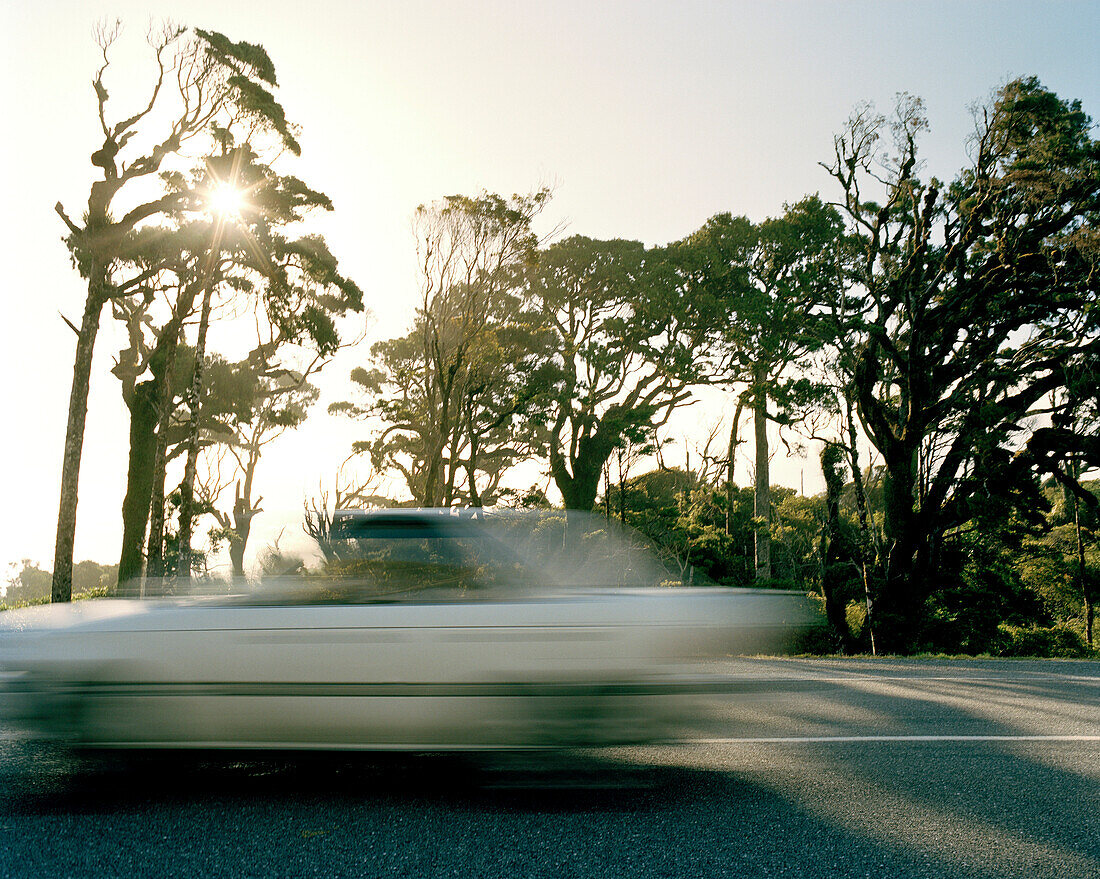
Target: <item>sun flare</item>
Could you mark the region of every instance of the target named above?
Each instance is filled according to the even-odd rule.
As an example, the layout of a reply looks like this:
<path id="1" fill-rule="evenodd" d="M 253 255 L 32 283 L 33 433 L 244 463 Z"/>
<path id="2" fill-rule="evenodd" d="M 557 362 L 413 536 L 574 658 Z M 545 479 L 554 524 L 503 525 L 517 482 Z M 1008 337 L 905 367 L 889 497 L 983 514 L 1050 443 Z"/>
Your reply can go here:
<path id="1" fill-rule="evenodd" d="M 210 206 L 213 211 L 221 216 L 233 218 L 240 216 L 245 205 L 244 193 L 239 188 L 226 184 L 219 184 L 212 189 L 210 196 Z"/>

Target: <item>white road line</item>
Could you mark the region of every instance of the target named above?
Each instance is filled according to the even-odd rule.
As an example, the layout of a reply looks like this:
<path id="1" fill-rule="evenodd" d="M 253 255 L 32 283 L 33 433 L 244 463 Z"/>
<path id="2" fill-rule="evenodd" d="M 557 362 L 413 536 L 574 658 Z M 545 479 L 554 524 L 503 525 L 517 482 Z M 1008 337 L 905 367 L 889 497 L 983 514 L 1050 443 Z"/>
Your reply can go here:
<path id="1" fill-rule="evenodd" d="M 868 682 L 882 681 L 887 682 L 942 682 L 965 683 L 994 683 L 1014 685 L 1037 683 L 1065 681 L 1080 683 L 1100 683 L 1100 677 L 1050 675 L 1042 676 L 1038 674 L 1015 678 L 1006 676 L 990 677 L 925 676 L 915 675 L 868 675 L 856 674 L 831 676 L 821 675 L 812 675 L 805 677 L 783 677 L 769 678 L 765 676 L 725 676 L 732 681 L 750 680 L 756 683 L 765 684 L 770 682 L 793 683 L 818 682 L 835 683 Z"/>
<path id="2" fill-rule="evenodd" d="M 816 736 L 794 737 L 730 737 L 681 740 L 677 743 L 699 745 L 774 743 L 780 744 L 825 743 L 903 742 L 1100 742 L 1100 735 L 871 735 L 869 736 Z"/>

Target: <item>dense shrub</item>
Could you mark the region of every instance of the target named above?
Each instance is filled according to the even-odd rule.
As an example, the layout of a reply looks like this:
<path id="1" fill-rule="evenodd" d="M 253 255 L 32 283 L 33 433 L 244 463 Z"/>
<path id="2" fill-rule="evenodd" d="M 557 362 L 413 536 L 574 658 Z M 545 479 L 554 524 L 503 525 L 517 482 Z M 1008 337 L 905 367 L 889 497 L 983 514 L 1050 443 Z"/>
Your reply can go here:
<path id="1" fill-rule="evenodd" d="M 1002 656 L 1015 657 L 1033 657 L 1076 658 L 1089 656 L 1091 652 L 1087 647 L 1081 633 L 1067 625 L 1061 624 L 1050 626 L 1015 626 L 1002 622 L 998 627 L 998 636 L 997 653 Z"/>

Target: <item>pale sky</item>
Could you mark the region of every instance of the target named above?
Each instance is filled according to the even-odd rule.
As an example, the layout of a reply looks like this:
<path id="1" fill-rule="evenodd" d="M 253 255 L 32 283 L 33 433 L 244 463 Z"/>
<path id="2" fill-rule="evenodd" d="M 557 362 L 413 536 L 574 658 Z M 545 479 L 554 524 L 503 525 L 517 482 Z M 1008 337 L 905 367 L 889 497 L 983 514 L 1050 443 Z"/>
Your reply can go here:
<path id="1" fill-rule="evenodd" d="M 887 111 L 899 90 L 923 96 L 932 128 L 925 142 L 929 173 L 950 178 L 964 161 L 970 107 L 1013 76 L 1035 74 L 1062 97 L 1081 99 L 1087 112 L 1100 117 L 1100 3 L 1092 2 L 543 2 L 190 2 L 0 2 L 0 88 L 7 119 L 0 149 L 7 190 L 0 329 L 3 393 L 0 565 L 26 556 L 51 566 L 74 338 L 57 313 L 79 322 L 85 287 L 69 263 L 54 202 L 80 216 L 93 175 L 87 156 L 100 145 L 90 80 L 99 60 L 91 34 L 96 19 L 120 17 L 126 26 L 112 92 L 122 112 L 131 87 L 143 83 L 142 36 L 151 16 L 209 29 L 265 46 L 276 65 L 286 114 L 302 127 L 302 160 L 287 168 L 333 198 L 337 210 L 317 224 L 347 273 L 364 288 L 372 315 L 365 347 L 326 367 L 322 401 L 306 426 L 272 446 L 256 477 L 267 508 L 295 511 L 346 455 L 350 441 L 365 431 L 323 414 L 372 340 L 403 332 L 416 292 L 409 218 L 417 204 L 455 193 L 528 191 L 547 181 L 557 187 L 545 226 L 565 220 L 570 233 L 662 243 L 685 236 L 719 210 L 761 219 L 809 192 L 833 193 L 818 162 L 829 159 L 832 138 L 856 103 L 869 98 Z M 117 380 L 108 372 L 121 337 L 106 315 L 97 347 L 82 472 L 75 558 L 117 562 L 128 423 Z M 816 492 L 821 479 L 812 457 L 773 464 L 775 480 Z M 693 424 L 719 415 L 713 406 L 692 412 Z M 250 547 L 257 550 L 270 535 L 260 528 Z"/>

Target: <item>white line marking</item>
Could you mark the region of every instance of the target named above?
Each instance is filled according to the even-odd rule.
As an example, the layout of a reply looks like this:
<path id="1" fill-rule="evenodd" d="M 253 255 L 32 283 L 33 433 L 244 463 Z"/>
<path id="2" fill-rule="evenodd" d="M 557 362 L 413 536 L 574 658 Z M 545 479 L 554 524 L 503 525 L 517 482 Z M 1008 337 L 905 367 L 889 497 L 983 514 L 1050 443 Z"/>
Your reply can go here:
<path id="1" fill-rule="evenodd" d="M 734 680 L 745 679 L 764 684 L 771 681 L 784 682 L 845 682 L 888 681 L 978 683 L 997 683 L 1015 685 L 1037 682 L 1048 682 L 1067 681 L 1091 683 L 1100 683 L 1100 677 L 1081 676 L 1045 675 L 1036 674 L 1023 678 L 1015 678 L 1004 676 L 969 676 L 965 677 L 953 676 L 883 675 L 856 674 L 830 676 L 826 675 L 811 675 L 804 677 L 780 677 L 770 678 L 766 676 L 729 675 L 725 676 Z"/>
<path id="2" fill-rule="evenodd" d="M 1070 742 L 1100 742 L 1100 735 L 873 735 L 869 736 L 817 736 L 795 737 L 734 737 L 679 740 L 683 744 L 711 745 L 716 744 L 787 743 L 799 744 L 804 743 L 851 743 L 874 742 Z"/>

